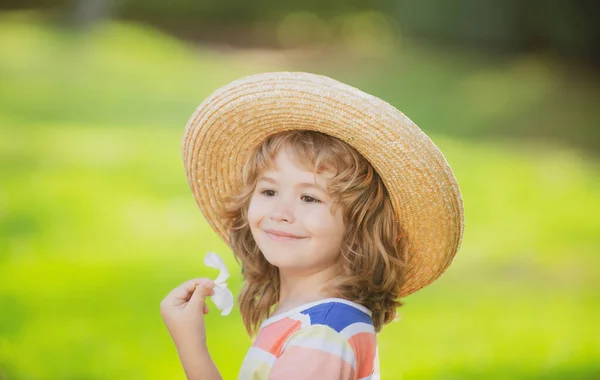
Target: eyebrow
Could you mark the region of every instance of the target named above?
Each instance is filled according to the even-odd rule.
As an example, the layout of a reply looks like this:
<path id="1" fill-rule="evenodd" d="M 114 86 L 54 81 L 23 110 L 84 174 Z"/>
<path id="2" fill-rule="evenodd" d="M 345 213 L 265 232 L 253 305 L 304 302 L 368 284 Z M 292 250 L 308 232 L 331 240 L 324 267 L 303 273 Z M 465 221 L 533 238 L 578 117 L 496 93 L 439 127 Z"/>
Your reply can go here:
<path id="1" fill-rule="evenodd" d="M 316 188 L 326 193 L 327 193 L 327 191 L 324 187 L 320 185 L 315 183 L 305 182 L 301 182 L 296 185 L 296 187 L 311 187 Z M 265 181 L 273 184 L 277 184 L 276 180 L 272 178 L 267 176 L 264 176 L 259 179 L 259 181 Z"/>

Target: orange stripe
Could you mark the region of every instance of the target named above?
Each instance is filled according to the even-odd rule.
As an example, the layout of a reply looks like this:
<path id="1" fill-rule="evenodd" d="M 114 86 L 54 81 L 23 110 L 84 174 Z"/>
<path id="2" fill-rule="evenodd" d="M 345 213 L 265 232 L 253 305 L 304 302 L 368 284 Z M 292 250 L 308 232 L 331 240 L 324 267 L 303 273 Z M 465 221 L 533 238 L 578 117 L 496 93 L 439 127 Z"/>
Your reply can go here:
<path id="1" fill-rule="evenodd" d="M 367 376 L 371 374 L 373 370 L 373 365 L 376 353 L 376 337 L 373 333 L 365 332 L 361 332 L 351 337 L 348 342 L 354 351 L 357 365 L 357 376 L 359 379 Z"/>
<path id="2" fill-rule="evenodd" d="M 265 326 L 259 333 L 253 345 L 276 356 L 280 356 L 284 342 L 285 342 L 288 336 L 300 329 L 303 322 L 289 318 L 285 318 L 281 320 Z"/>

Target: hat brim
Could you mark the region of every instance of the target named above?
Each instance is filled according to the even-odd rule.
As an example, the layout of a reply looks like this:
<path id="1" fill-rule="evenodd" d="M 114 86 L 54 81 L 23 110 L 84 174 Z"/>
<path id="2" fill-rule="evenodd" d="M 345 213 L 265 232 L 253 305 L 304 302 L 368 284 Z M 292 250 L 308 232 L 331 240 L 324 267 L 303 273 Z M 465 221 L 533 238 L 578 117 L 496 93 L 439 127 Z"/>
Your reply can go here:
<path id="1" fill-rule="evenodd" d="M 460 246 L 464 228 L 463 200 L 456 178 L 442 153 L 426 134 L 401 112 L 382 100 L 343 83 L 324 76 L 306 73 L 277 72 L 254 75 L 237 80 L 219 89 L 202 102 L 188 121 L 182 141 L 183 159 L 188 182 L 198 205 L 212 228 L 227 242 L 227 232 L 217 213 L 222 197 L 229 194 L 239 182 L 243 167 L 254 148 L 270 135 L 287 130 L 313 130 L 335 137 L 351 145 L 369 161 L 381 177 L 389 193 L 398 221 L 406 235 L 408 246 L 408 265 L 400 295 L 404 297 L 432 283 L 448 268 Z"/>

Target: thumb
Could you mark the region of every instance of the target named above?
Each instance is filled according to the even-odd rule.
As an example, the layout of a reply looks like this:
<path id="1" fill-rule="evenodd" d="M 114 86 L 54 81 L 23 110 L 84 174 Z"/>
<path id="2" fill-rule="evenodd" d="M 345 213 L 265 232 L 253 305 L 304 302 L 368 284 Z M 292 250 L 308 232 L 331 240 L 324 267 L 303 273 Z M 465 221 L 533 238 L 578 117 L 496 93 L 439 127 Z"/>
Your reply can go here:
<path id="1" fill-rule="evenodd" d="M 206 297 L 214 294 L 214 284 L 211 280 L 207 282 L 203 282 L 197 285 L 188 303 L 191 306 L 200 310 L 203 310 L 206 301 Z"/>

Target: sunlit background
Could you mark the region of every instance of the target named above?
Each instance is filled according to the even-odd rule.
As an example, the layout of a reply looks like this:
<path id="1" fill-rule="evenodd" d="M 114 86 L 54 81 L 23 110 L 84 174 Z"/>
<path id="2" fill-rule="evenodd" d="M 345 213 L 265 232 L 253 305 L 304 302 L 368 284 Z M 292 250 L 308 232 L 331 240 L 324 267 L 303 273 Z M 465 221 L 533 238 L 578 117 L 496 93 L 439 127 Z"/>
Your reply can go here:
<path id="1" fill-rule="evenodd" d="M 400 320 L 385 327 L 379 338 L 382 379 L 600 379 L 600 30 L 595 3 L 565 0 L 545 1 L 414 0 L 330 1 L 70 0 L 0 0 L 0 379 L 185 379 L 177 354 L 159 314 L 159 302 L 174 286 L 193 277 L 217 275 L 203 266 L 203 254 L 213 250 L 228 258 L 234 291 L 240 289 L 241 277 L 228 249 L 210 229 L 195 204 L 184 175 L 180 147 L 184 126 L 197 105 L 216 88 L 244 75 L 269 71 L 307 71 L 330 76 L 380 97 L 403 111 L 433 139 L 452 165 L 465 199 L 466 228 L 461 250 L 445 275 L 432 285 L 405 299 Z M 225 380 L 235 378 L 250 342 L 237 311 L 224 318 L 213 312 L 207 316 L 209 349 Z"/>

